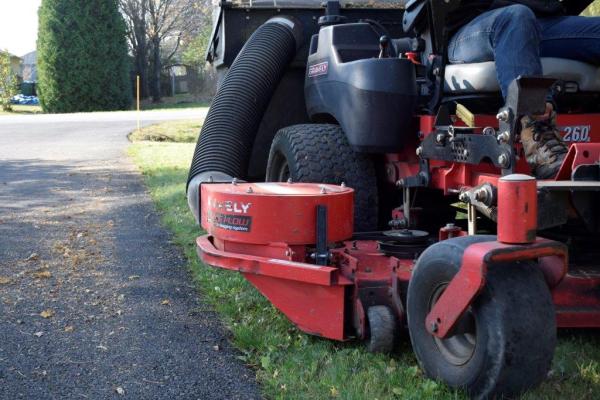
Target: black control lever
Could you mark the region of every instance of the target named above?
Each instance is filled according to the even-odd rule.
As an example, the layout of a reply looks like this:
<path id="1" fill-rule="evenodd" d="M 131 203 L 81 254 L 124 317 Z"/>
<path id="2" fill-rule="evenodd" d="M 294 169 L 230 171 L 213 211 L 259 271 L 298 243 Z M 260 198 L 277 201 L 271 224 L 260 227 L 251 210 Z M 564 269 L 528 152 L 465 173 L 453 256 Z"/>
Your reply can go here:
<path id="1" fill-rule="evenodd" d="M 380 51 L 378 59 L 379 58 L 389 58 L 389 49 L 390 39 L 388 36 L 384 35 L 380 37 L 379 44 Z"/>

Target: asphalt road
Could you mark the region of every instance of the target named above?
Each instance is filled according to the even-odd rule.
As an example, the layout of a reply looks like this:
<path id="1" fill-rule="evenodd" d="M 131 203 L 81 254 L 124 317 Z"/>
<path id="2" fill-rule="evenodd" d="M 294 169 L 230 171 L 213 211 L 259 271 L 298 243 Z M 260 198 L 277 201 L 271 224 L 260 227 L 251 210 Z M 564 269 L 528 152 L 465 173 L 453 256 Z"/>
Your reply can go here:
<path id="1" fill-rule="evenodd" d="M 89 114 L 21 116 L 0 116 L 0 399 L 119 398 L 146 399 L 251 399 L 260 397 L 253 372 L 241 364 L 227 340 L 227 334 L 210 308 L 204 304 L 192 284 L 180 251 L 170 243 L 170 236 L 160 225 L 152 203 L 144 189 L 140 176 L 125 154 L 128 143 L 125 135 L 135 127 L 135 112 Z M 159 120 L 198 118 L 198 111 L 142 112 L 143 124 Z"/>

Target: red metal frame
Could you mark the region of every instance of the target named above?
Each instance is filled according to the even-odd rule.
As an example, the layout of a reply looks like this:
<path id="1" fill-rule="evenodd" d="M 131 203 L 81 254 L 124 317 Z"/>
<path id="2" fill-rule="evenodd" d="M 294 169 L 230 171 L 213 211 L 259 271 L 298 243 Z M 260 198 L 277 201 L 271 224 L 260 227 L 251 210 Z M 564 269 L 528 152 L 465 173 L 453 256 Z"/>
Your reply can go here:
<path id="1" fill-rule="evenodd" d="M 267 194 L 256 184 L 223 185 L 203 184 L 201 200 L 202 222 L 209 234 L 197 239 L 198 256 L 207 264 L 241 273 L 300 329 L 308 333 L 338 340 L 367 337 L 366 310 L 372 305 L 384 304 L 392 308 L 401 322 L 405 317 L 403 290 L 410 280 L 415 260 L 385 256 L 378 248 L 377 242 L 369 240 L 348 240 L 352 233 L 352 201 L 346 188 L 330 189 L 339 194 L 323 192 L 318 185 L 280 184 L 282 192 Z M 560 243 L 533 236 L 535 229 L 535 207 L 531 200 L 536 191 L 534 186 L 520 187 L 518 191 L 503 188 L 499 170 L 490 165 L 470 165 L 430 160 L 431 178 L 430 187 L 450 194 L 486 183 L 499 187 L 499 238 L 507 243 L 496 241 L 473 244 L 465 250 L 460 270 L 448 286 L 424 322 L 431 334 L 441 338 L 447 337 L 460 317 L 484 287 L 487 268 L 490 263 L 536 260 L 552 292 L 559 327 L 600 327 L 600 273 L 581 272 L 575 267 L 572 272 L 567 272 L 568 260 L 566 247 Z M 600 162 L 600 115 L 581 115 L 559 115 L 558 122 L 565 134 L 580 141 L 573 144 L 555 180 L 569 180 L 577 165 Z M 328 242 L 344 243 L 332 250 L 328 267 L 315 265 L 310 256 L 314 249 L 316 225 L 314 207 L 320 204 L 328 205 Z M 403 152 L 385 155 L 387 180 L 391 183 L 420 172 L 415 147 L 408 146 Z M 233 231 L 215 225 L 215 214 L 228 207 L 235 211 L 234 203 L 249 203 L 248 198 L 252 198 L 252 212 L 241 214 L 252 217 L 253 232 Z M 467 234 L 456 226 L 441 226 L 438 237 L 440 241 Z M 434 117 L 424 116 L 420 118 L 420 139 L 434 132 Z M 498 126 L 494 116 L 477 115 L 474 120 L 477 126 Z M 525 159 L 521 155 L 517 172 L 530 173 Z M 401 209 L 395 209 L 396 217 L 401 217 Z"/>
<path id="2" fill-rule="evenodd" d="M 532 244 L 528 245 L 514 245 L 501 243 L 496 241 L 477 243 L 467 247 L 463 255 L 461 268 L 449 284 L 426 318 L 426 327 L 431 334 L 441 338 L 446 338 L 460 318 L 484 286 L 487 268 L 491 263 L 512 262 L 549 257 L 559 257 L 561 262 L 550 264 L 553 269 L 547 272 L 555 279 L 558 274 L 561 278 L 567 273 L 567 250 L 565 246 L 557 242 L 539 239 Z"/>
<path id="3" fill-rule="evenodd" d="M 561 128 L 563 136 L 567 138 L 572 150 L 578 153 L 569 156 L 555 180 L 569 180 L 573 165 L 578 165 L 582 163 L 593 163 L 599 161 L 600 150 L 600 114 L 562 114 L 557 116 L 557 125 Z M 446 195 L 465 187 L 475 187 L 485 182 L 496 183 L 501 171 L 488 164 L 474 165 L 437 161 L 431 161 L 431 188 L 442 189 Z M 402 152 L 385 155 L 387 179 L 390 183 L 394 184 L 403 177 L 416 175 L 419 171 L 418 159 L 415 153 L 416 147 L 407 146 Z M 435 132 L 435 117 L 427 115 L 420 117 L 419 136 L 422 139 Z M 486 115 L 475 115 L 475 125 L 479 127 L 498 127 L 498 122 L 494 116 Z M 516 173 L 530 174 L 530 169 L 521 153 L 517 164 Z M 578 134 L 578 137 L 572 132 L 578 129 L 585 130 L 585 135 Z M 460 120 L 456 120 L 454 125 L 459 126 L 464 125 Z"/>
<path id="4" fill-rule="evenodd" d="M 345 340 L 347 336 L 345 330 L 345 286 L 352 285 L 351 281 L 339 274 L 337 268 L 296 262 L 285 260 L 225 252 L 217 249 L 209 235 L 198 237 L 196 242 L 198 255 L 203 262 L 212 266 L 239 272 L 249 281 L 294 323 L 302 330 L 311 334 L 338 340 Z"/>
<path id="5" fill-rule="evenodd" d="M 553 289 L 552 294 L 557 316 L 557 326 L 563 328 L 600 328 L 600 306 L 599 302 L 600 280 L 600 274 L 578 273 L 570 273 Z"/>

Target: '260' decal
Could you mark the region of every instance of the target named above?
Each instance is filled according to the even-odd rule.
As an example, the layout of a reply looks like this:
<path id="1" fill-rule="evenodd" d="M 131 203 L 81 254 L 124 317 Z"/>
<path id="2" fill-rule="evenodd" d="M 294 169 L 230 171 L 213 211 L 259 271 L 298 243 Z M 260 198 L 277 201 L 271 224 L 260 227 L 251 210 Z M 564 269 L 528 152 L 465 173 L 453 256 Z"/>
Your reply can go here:
<path id="1" fill-rule="evenodd" d="M 590 130 L 591 132 L 591 125 L 580 125 L 578 126 L 565 126 L 560 128 L 563 134 L 563 140 L 566 142 L 591 142 Z"/>

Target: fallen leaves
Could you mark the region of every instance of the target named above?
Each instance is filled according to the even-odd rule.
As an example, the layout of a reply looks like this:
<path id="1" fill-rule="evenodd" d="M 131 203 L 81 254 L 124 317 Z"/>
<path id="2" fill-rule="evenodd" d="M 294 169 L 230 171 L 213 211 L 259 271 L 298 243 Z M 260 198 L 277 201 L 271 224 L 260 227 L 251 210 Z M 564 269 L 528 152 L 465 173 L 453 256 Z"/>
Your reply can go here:
<path id="1" fill-rule="evenodd" d="M 74 327 L 70 325 L 64 328 L 64 332 L 70 333 L 74 331 Z"/>
<path id="2" fill-rule="evenodd" d="M 0 285 L 5 285 L 11 283 L 11 279 L 7 277 L 1 276 L 0 277 Z"/>
<path id="3" fill-rule="evenodd" d="M 40 270 L 32 272 L 32 276 L 35 278 L 40 279 L 48 279 L 52 277 L 52 273 L 50 271 L 46 270 Z"/>
<path id="4" fill-rule="evenodd" d="M 51 309 L 46 309 L 40 313 L 40 316 L 47 319 L 52 317 L 55 315 L 55 311 Z"/>
<path id="5" fill-rule="evenodd" d="M 31 254 L 25 261 L 31 262 L 29 261 L 35 261 L 39 259 L 39 257 L 38 253 L 34 253 L 36 252 L 32 253 Z"/>
<path id="6" fill-rule="evenodd" d="M 171 303 L 169 299 L 165 299 L 161 301 L 161 305 L 170 305 Z"/>
<path id="7" fill-rule="evenodd" d="M 261 365 L 263 369 L 268 369 L 271 364 L 271 360 L 269 356 L 268 355 L 266 356 L 262 356 L 260 359 Z"/>
<path id="8" fill-rule="evenodd" d="M 339 391 L 335 386 L 331 386 L 330 389 L 330 393 L 331 397 L 338 397 L 340 393 L 339 392 Z"/>
<path id="9" fill-rule="evenodd" d="M 89 229 L 81 230 L 72 229 L 70 233 L 65 240 L 59 242 L 55 242 L 53 246 L 53 252 L 69 262 L 74 269 L 83 265 L 96 265 L 104 259 L 102 255 L 97 248 L 97 242 L 95 238 L 94 239 L 95 231 L 90 225 Z"/>

